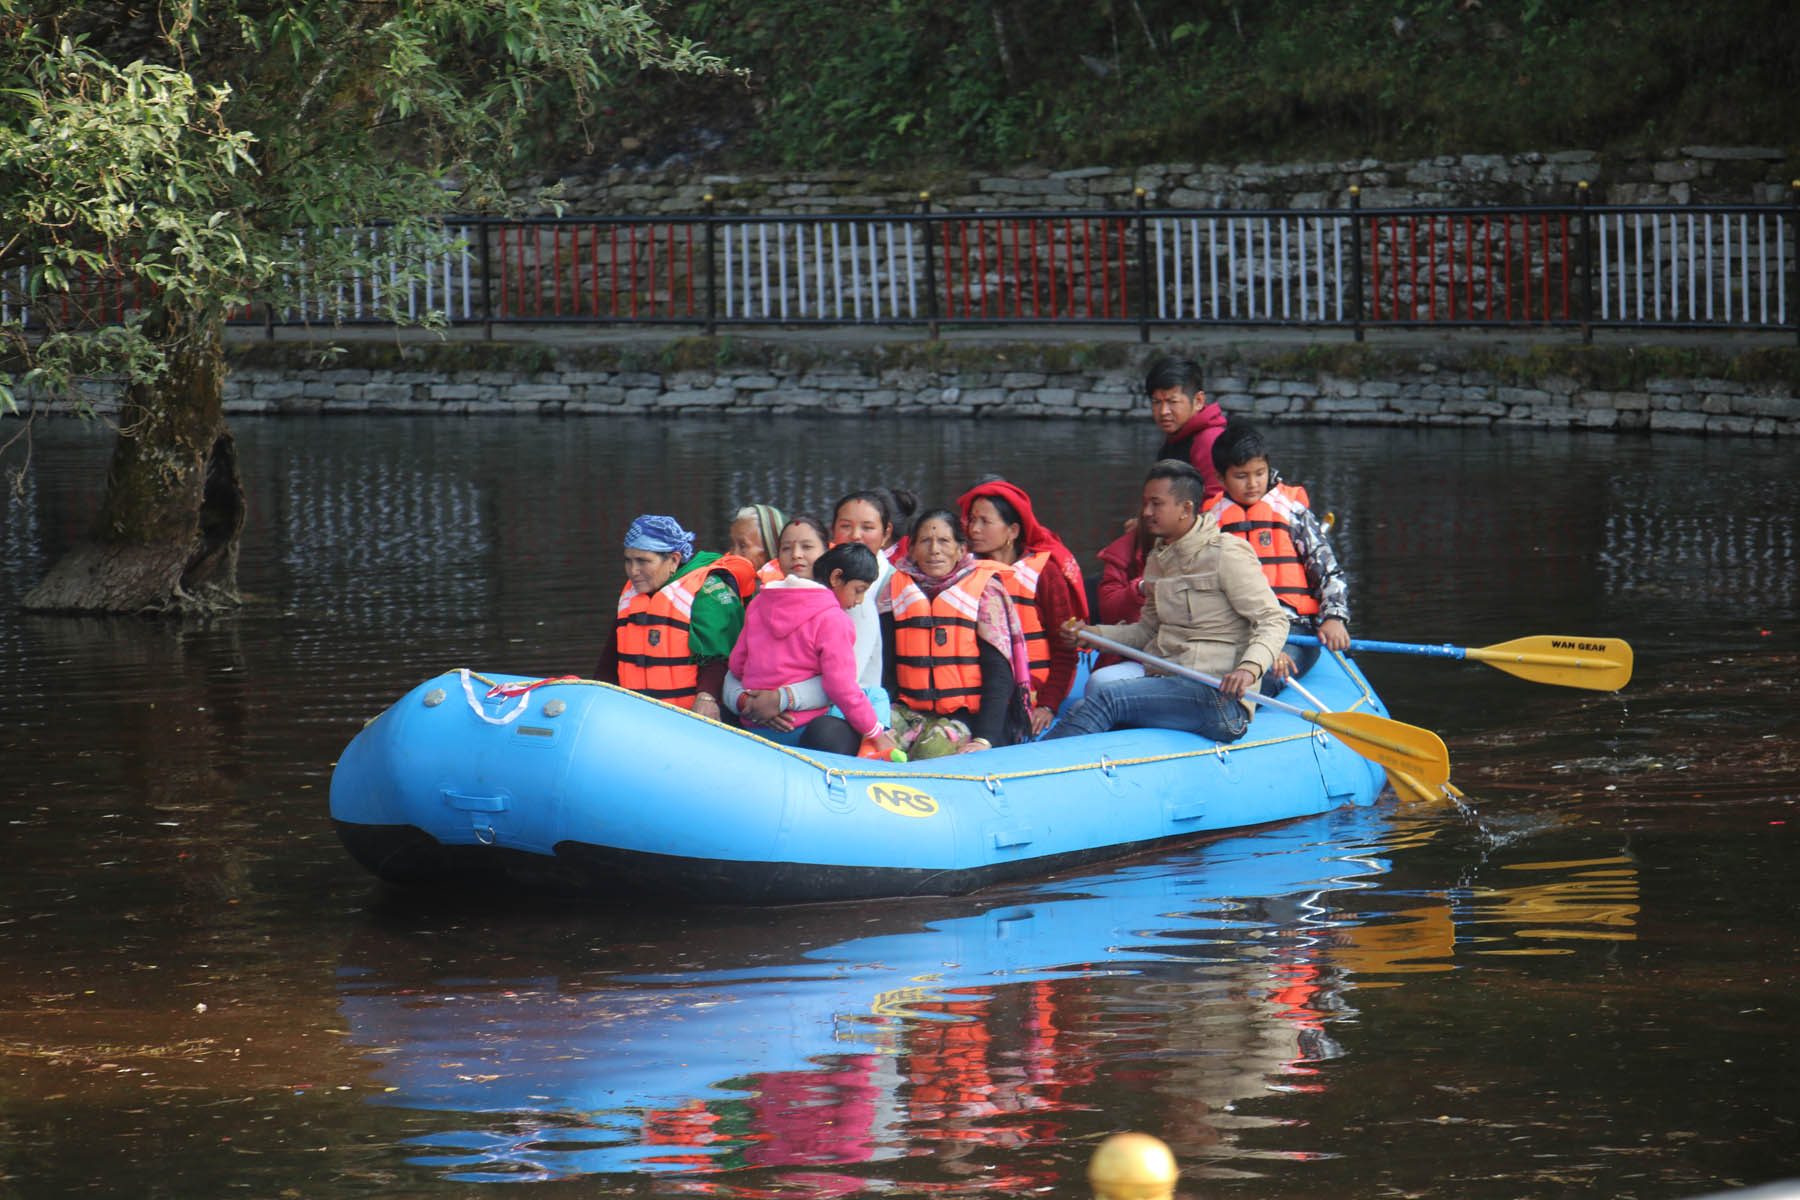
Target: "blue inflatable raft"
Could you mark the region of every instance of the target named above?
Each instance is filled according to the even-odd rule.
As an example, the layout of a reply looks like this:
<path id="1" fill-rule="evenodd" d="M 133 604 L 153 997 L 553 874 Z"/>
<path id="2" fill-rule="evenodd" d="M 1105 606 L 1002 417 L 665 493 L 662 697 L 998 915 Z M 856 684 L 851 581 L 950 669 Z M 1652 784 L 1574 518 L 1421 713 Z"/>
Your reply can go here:
<path id="1" fill-rule="evenodd" d="M 397 884 L 483 885 L 736 903 L 787 903 L 919 894 L 950 894 L 1213 835 L 1372 802 L 1385 785 L 1384 769 L 1298 716 L 1262 708 L 1243 739 L 1225 746 L 1169 729 L 1120 730 L 899 765 L 793 749 L 607 684 L 482 675 L 465 669 L 425 681 L 365 727 L 344 751 L 333 773 L 329 798 L 334 822 L 351 854 L 378 877 Z M 1326 653 L 1303 682 L 1332 711 L 1386 712 L 1350 659 Z"/>

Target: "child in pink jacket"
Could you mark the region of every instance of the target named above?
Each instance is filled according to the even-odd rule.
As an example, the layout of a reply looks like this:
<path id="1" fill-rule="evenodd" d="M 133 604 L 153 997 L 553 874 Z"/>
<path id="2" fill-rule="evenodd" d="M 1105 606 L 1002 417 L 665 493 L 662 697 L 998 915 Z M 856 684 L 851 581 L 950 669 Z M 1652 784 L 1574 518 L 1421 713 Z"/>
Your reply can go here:
<path id="1" fill-rule="evenodd" d="M 897 746 L 858 682 L 854 626 L 847 610 L 860 603 L 879 571 L 873 554 L 866 546 L 852 542 L 833 547 L 811 564 L 811 579 L 795 573 L 764 586 L 747 607 L 744 627 L 729 657 L 730 670 L 746 690 L 777 689 L 818 675 L 834 707 L 783 712 L 757 731 L 771 740 L 834 753 L 854 755 L 866 738 L 885 756 Z M 740 713 L 747 707 L 740 697 Z"/>

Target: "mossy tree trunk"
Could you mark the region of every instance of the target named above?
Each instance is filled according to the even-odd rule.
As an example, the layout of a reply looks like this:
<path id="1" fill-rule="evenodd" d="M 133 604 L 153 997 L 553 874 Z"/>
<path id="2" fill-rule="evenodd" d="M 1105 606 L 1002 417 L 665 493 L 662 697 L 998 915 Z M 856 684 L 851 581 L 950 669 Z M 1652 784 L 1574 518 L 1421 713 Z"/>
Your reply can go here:
<path id="1" fill-rule="evenodd" d="M 167 372 L 153 382 L 133 384 L 125 395 L 119 433 L 108 474 L 106 497 L 87 540 L 74 546 L 23 599 L 24 608 L 37 611 L 132 612 L 211 612 L 238 604 L 236 570 L 246 506 L 234 441 L 224 419 L 222 392 L 224 370 L 222 321 L 205 314 L 171 313 L 163 316 L 161 332 L 170 350 Z"/>

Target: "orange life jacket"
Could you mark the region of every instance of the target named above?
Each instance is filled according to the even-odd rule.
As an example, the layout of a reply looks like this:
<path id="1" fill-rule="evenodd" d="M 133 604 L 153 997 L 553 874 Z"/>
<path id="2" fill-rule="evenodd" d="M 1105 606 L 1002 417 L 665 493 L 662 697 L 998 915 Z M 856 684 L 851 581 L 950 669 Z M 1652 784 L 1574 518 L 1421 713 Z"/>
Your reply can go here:
<path id="1" fill-rule="evenodd" d="M 1303 487 L 1280 484 L 1246 510 L 1226 494 L 1218 496 L 1208 508 L 1216 514 L 1222 532 L 1233 534 L 1248 542 L 1260 559 L 1265 575 L 1278 600 L 1293 612 L 1305 616 L 1319 613 L 1320 606 L 1307 578 L 1304 565 L 1291 536 L 1292 511 L 1308 507 L 1308 497 Z"/>
<path id="2" fill-rule="evenodd" d="M 647 596 L 628 581 L 620 593 L 616 621 L 619 683 L 632 691 L 691 710 L 698 692 L 698 665 L 690 652 L 691 606 L 708 577 L 722 572 L 746 603 L 757 588 L 756 572 L 747 560 L 729 553 L 671 580 Z"/>
<path id="3" fill-rule="evenodd" d="M 1037 604 L 1037 592 L 1042 573 L 1049 561 L 1050 554 L 1047 550 L 1024 557 L 1012 564 L 1012 570 L 1002 576 L 1002 582 L 1011 597 L 1025 636 L 1031 681 L 1034 691 L 1043 687 L 1048 681 L 1051 663 L 1049 634 L 1044 628 Z"/>
<path id="4" fill-rule="evenodd" d="M 979 711 L 981 686 L 977 616 L 980 596 L 996 573 L 1009 574 L 1002 564 L 986 562 L 930 601 L 905 572 L 894 572 L 889 583 L 895 627 L 895 660 L 898 700 L 916 712 L 950 713 L 960 710 Z"/>
<path id="5" fill-rule="evenodd" d="M 779 581 L 785 577 L 785 573 L 776 557 L 771 557 L 757 572 L 757 579 L 763 584 Z"/>

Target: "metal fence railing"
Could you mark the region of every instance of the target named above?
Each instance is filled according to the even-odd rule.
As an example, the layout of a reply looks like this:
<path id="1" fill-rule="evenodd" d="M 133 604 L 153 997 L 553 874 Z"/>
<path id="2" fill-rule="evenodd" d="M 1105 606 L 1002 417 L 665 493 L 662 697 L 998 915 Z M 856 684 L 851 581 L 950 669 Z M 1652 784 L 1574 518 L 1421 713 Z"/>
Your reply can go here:
<path id="1" fill-rule="evenodd" d="M 451 324 L 570 323 L 676 324 L 711 330 L 733 325 L 1021 325 L 1128 325 L 1146 337 L 1153 327 L 1227 325 L 1376 328 L 1430 326 L 1800 330 L 1794 299 L 1800 287 L 1800 200 L 1791 205 L 1598 206 L 1587 203 L 1565 205 L 1362 209 L 1354 192 L 1347 208 L 1285 210 L 1121 210 L 999 213 L 932 210 L 907 213 L 804 216 L 699 213 L 675 216 L 447 217 L 445 244 L 426 261 L 383 227 L 358 234 L 388 269 L 329 280 L 296 275 L 284 280 L 290 300 L 246 308 L 235 320 L 260 325 L 386 322 L 390 309 L 413 321 L 430 313 Z M 18 292 L 0 287 L 0 318 L 41 326 L 115 320 L 147 300 L 142 286 L 124 271 L 112 278 L 90 277 L 23 310 Z M 304 263 L 304 235 L 295 235 L 296 258 Z"/>

